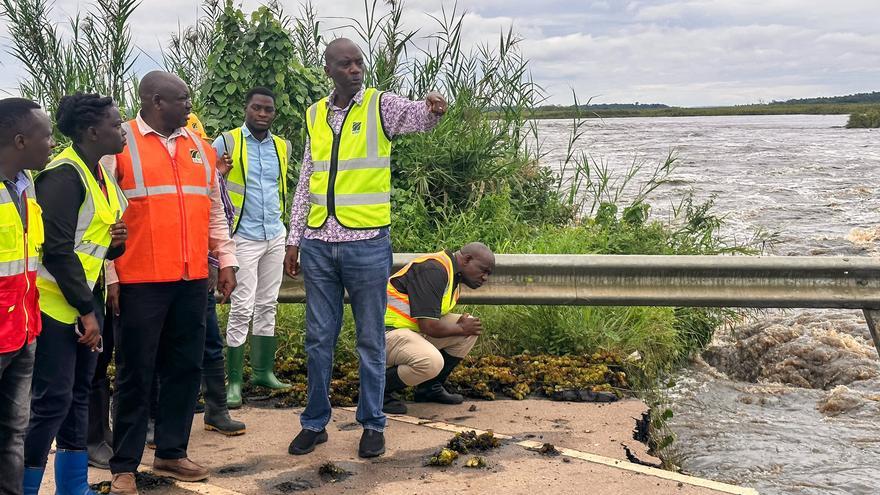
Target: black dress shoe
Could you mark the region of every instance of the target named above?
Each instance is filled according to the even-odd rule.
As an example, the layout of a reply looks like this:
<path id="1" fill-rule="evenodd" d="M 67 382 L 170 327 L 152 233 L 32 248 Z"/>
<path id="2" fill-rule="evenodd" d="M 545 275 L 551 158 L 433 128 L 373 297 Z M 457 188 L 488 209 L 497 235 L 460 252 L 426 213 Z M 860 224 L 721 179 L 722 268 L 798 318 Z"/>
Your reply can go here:
<path id="1" fill-rule="evenodd" d="M 376 457 L 385 453 L 385 444 L 383 432 L 370 429 L 364 429 L 360 442 L 358 456 L 364 458 Z"/>
<path id="2" fill-rule="evenodd" d="M 326 430 L 322 430 L 318 432 L 306 429 L 302 429 L 298 435 L 291 442 L 288 449 L 289 454 L 294 455 L 303 455 L 312 452 L 317 444 L 324 443 L 328 440 L 328 436 Z"/>

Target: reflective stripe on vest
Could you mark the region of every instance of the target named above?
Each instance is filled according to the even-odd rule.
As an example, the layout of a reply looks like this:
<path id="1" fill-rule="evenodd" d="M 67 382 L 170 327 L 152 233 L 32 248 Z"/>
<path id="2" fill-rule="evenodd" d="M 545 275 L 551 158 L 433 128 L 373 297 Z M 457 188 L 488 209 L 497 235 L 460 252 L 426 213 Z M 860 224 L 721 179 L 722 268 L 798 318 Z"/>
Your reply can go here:
<path id="1" fill-rule="evenodd" d="M 233 225 L 233 233 L 237 230 L 240 220 L 247 189 L 248 160 L 246 140 L 243 139 L 243 131 L 240 127 L 230 131 L 222 132 L 222 136 L 226 150 L 232 161 L 232 168 L 226 178 L 226 188 L 233 207 L 234 216 Z M 287 183 L 287 176 L 289 165 L 289 155 L 291 148 L 290 142 L 272 134 L 274 146 L 279 160 L 279 192 L 280 212 L 284 215 L 288 188 Z"/>
<path id="2" fill-rule="evenodd" d="M 127 201 L 113 176 L 108 175 L 100 164 L 98 166 L 104 178 L 107 191 L 106 197 L 92 173 L 72 147 L 68 147 L 58 155 L 45 170 L 49 170 L 66 165 L 72 166 L 77 173 L 83 185 L 85 193 L 83 202 L 80 206 L 74 238 L 73 249 L 83 269 L 88 286 L 91 291 L 99 279 L 107 252 L 111 242 L 110 228 L 123 214 L 127 206 Z M 39 266 L 37 284 L 40 290 L 41 304 L 41 311 L 59 322 L 70 324 L 74 323 L 79 315 L 77 310 L 68 303 L 54 277 L 44 266 Z"/>
<path id="3" fill-rule="evenodd" d="M 364 91 L 361 103 L 352 102 L 344 118 L 339 134 L 335 134 L 328 121 L 328 99 L 324 98 L 310 107 L 306 115 L 313 169 L 309 184 L 311 202 L 307 225 L 311 228 L 320 228 L 329 216 L 334 216 L 342 226 L 354 229 L 374 228 L 388 226 L 391 220 L 390 207 L 391 176 L 390 167 L 391 142 L 382 129 L 380 111 L 381 92 L 372 87 Z"/>
<path id="4" fill-rule="evenodd" d="M 126 122 L 122 125 L 126 132 L 126 139 L 129 153 L 131 157 L 134 187 L 122 190 L 128 199 L 143 197 L 177 193 L 177 185 L 145 186 L 143 167 L 137 141 L 134 133 L 140 131 L 132 128 L 131 122 Z M 208 196 L 210 192 L 210 185 L 212 181 L 210 164 L 202 163 L 205 170 L 207 187 L 200 187 L 184 185 L 180 187 L 184 194 L 203 195 Z M 195 144 L 201 156 L 207 158 L 202 140 L 194 133 L 187 128 L 183 128 Z"/>
<path id="5" fill-rule="evenodd" d="M 444 250 L 440 252 L 426 255 L 413 260 L 389 278 L 387 286 L 387 306 L 385 316 L 385 326 L 393 328 L 404 328 L 419 331 L 417 319 L 410 316 L 409 296 L 399 291 L 392 285 L 391 280 L 401 277 L 406 274 L 413 265 L 431 260 L 438 261 L 444 268 L 447 274 L 448 281 L 441 300 L 441 316 L 450 313 L 454 308 L 458 301 L 460 290 L 458 286 L 453 287 L 454 277 L 452 260 Z"/>
<path id="6" fill-rule="evenodd" d="M 27 188 L 21 202 L 22 214 L 13 202 L 14 191 L 9 191 L 4 183 L 0 180 L 0 295 L 0 353 L 12 352 L 31 342 L 39 335 L 41 328 L 36 283 L 36 275 L 39 264 L 39 255 L 44 238 L 42 211 L 37 202 L 35 190 L 30 172 L 25 171 L 28 181 Z"/>

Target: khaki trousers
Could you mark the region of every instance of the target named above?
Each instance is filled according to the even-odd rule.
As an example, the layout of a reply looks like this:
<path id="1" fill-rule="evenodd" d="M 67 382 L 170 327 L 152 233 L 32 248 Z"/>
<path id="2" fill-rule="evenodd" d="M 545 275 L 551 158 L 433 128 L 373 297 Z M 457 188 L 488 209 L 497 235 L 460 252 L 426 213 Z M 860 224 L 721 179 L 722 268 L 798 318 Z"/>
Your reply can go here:
<path id="1" fill-rule="evenodd" d="M 398 374 L 401 380 L 409 386 L 414 386 L 436 377 L 443 368 L 444 360 L 439 350 L 444 351 L 451 356 L 459 358 L 464 358 L 476 343 L 477 336 L 459 336 L 440 338 L 434 338 L 410 329 L 395 329 L 386 332 L 386 367 L 398 366 Z M 450 313 L 441 317 L 441 321 L 448 321 L 455 322 L 460 318 L 460 314 Z"/>

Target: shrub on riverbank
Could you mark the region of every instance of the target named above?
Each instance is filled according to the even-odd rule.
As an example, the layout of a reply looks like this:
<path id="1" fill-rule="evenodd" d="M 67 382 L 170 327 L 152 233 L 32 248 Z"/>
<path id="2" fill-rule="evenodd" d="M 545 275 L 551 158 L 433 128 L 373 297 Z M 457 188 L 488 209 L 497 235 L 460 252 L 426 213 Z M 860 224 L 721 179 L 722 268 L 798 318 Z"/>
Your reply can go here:
<path id="1" fill-rule="evenodd" d="M 850 116 L 846 126 L 848 128 L 880 128 L 880 109 L 872 109 L 863 112 L 853 113 Z"/>

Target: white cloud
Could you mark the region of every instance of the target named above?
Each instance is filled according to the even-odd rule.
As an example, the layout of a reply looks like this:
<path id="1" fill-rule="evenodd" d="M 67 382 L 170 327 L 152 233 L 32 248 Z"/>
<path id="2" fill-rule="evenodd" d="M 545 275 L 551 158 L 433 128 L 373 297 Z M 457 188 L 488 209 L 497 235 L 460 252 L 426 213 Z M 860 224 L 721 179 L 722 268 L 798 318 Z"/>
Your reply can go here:
<path id="1" fill-rule="evenodd" d="M 464 43 L 496 43 L 499 34 L 511 25 L 524 39 L 521 47 L 532 61 L 532 74 L 551 94 L 551 103 L 569 103 L 571 87 L 583 98 L 601 94 L 600 102 L 659 102 L 683 105 L 734 104 L 875 90 L 880 79 L 880 37 L 874 25 L 880 14 L 880 2 L 873 0 L 820 1 L 816 0 L 663 0 L 570 2 L 563 0 L 458 0 L 458 12 L 467 11 L 463 29 Z M 132 27 L 135 43 L 153 57 L 158 57 L 158 48 L 180 24 L 191 24 L 199 12 L 199 0 L 145 0 L 136 12 Z M 443 4 L 449 13 L 450 3 L 438 0 L 407 0 L 404 21 L 407 28 L 420 30 L 420 37 L 432 32 L 437 25 L 428 14 L 440 17 Z M 322 26 L 329 28 L 347 23 L 338 17 L 363 15 L 363 0 L 339 0 L 332 2 L 314 2 L 322 18 Z M 23 76 L 18 64 L 4 53 L 0 88 L 13 88 L 16 79 Z M 92 3 L 81 0 L 55 0 L 57 20 Z M 290 15 L 298 12 L 298 1 L 284 0 L 283 4 Z M 147 57 L 142 55 L 138 70 L 154 67 Z M 261 2 L 246 0 L 243 7 L 251 10 Z M 350 36 L 352 32 L 340 29 L 334 32 Z M 6 33 L 0 21 L 0 33 Z"/>

